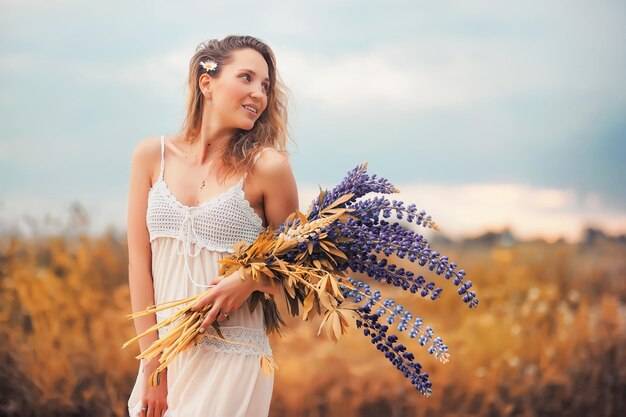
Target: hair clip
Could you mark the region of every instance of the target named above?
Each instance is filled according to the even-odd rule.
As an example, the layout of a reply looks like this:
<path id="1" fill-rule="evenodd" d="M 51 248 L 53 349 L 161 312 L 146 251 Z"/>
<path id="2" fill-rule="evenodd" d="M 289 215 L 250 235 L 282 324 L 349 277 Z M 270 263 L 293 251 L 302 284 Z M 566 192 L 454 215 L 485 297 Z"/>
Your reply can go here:
<path id="1" fill-rule="evenodd" d="M 205 62 L 203 61 L 200 62 L 200 66 L 201 66 L 205 69 L 208 74 L 208 72 L 212 72 L 217 68 L 217 64 L 216 62 L 212 60 L 209 60 Z"/>

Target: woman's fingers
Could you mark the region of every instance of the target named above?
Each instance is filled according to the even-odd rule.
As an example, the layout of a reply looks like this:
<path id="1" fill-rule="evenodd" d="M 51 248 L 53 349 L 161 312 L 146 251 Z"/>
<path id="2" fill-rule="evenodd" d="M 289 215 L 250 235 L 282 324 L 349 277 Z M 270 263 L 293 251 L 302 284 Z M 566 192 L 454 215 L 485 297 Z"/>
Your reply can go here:
<path id="1" fill-rule="evenodd" d="M 199 329 L 199 333 L 204 333 L 210 324 L 214 321 L 215 321 L 217 315 L 220 311 L 221 307 L 221 303 L 217 302 L 210 309 L 207 314 Z"/>
<path id="2" fill-rule="evenodd" d="M 228 313 L 222 310 L 218 316 L 218 321 L 221 322 L 228 319 L 226 314 Z"/>
<path id="3" fill-rule="evenodd" d="M 203 297 L 199 300 L 194 303 L 191 308 L 191 311 L 197 311 L 201 309 L 212 301 L 212 297 L 213 291 L 211 291 L 211 292 Z"/>

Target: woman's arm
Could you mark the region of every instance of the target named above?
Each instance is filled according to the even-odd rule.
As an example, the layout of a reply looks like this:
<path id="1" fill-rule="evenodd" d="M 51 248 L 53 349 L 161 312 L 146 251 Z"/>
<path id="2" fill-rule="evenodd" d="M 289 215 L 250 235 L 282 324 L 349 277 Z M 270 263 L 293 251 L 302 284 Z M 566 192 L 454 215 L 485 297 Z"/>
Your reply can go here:
<path id="1" fill-rule="evenodd" d="M 290 164 L 287 156 L 275 150 L 270 150 L 263 153 L 255 165 L 254 176 L 258 180 L 263 194 L 264 210 L 268 226 L 274 229 L 284 222 L 288 216 L 297 209 L 299 204 L 297 188 Z M 196 311 L 210 303 L 214 303 L 200 327 L 199 331 L 203 332 L 217 317 L 221 310 L 227 313 L 240 307 L 245 300 L 255 291 L 262 291 L 276 296 L 282 294 L 278 285 L 272 285 L 269 277 L 263 276 L 260 283 L 251 279 L 241 280 L 242 268 L 237 272 L 225 277 L 216 277 L 211 283 L 217 285 L 205 296 L 193 305 L 192 311 Z"/>
<path id="2" fill-rule="evenodd" d="M 155 141 L 152 137 L 141 141 L 137 144 L 132 155 L 128 201 L 127 226 L 128 260 L 129 282 L 132 312 L 143 311 L 154 302 L 154 290 L 151 266 L 152 256 L 146 221 L 148 191 L 151 185 L 151 173 L 153 161 Z M 156 323 L 156 314 L 134 318 L 134 323 L 137 334 L 141 334 Z M 148 348 L 158 337 L 158 333 L 155 331 L 138 340 L 141 352 Z M 156 151 L 160 153 L 160 148 Z"/>
<path id="3" fill-rule="evenodd" d="M 261 155 L 255 165 L 255 177 L 257 177 L 263 194 L 263 199 L 264 211 L 267 222 L 271 229 L 275 229 L 285 221 L 287 217 L 299 208 L 299 202 L 297 186 L 288 157 L 284 154 L 275 150 L 268 150 Z M 273 286 L 270 282 L 270 278 L 264 275 L 260 283 L 254 282 L 253 290 L 263 291 L 269 294 L 276 295 L 277 286 Z"/>
<path id="4" fill-rule="evenodd" d="M 298 192 L 296 183 L 288 157 L 282 153 L 275 150 L 269 150 L 260 156 L 255 166 L 255 169 L 263 195 L 264 212 L 268 224 L 273 230 L 284 222 L 288 216 L 296 210 L 299 206 Z"/>
<path id="5" fill-rule="evenodd" d="M 129 262 L 129 282 L 132 312 L 142 311 L 154 303 L 154 291 L 151 265 L 152 261 L 152 255 L 146 221 L 147 203 L 148 192 L 150 187 L 154 160 L 160 160 L 160 140 L 152 138 L 148 138 L 139 142 L 136 146 L 132 156 L 128 202 L 127 234 Z M 161 416 L 167 409 L 167 372 L 163 372 L 161 382 L 157 387 L 149 388 L 148 377 L 159 367 L 160 354 L 148 362 L 144 361 L 141 395 L 142 417 L 149 416 Z M 141 334 L 156 323 L 156 317 L 154 313 L 149 315 L 135 318 L 134 323 L 137 334 Z M 152 343 L 158 339 L 158 332 L 154 331 L 139 340 L 141 353 L 145 351 Z"/>

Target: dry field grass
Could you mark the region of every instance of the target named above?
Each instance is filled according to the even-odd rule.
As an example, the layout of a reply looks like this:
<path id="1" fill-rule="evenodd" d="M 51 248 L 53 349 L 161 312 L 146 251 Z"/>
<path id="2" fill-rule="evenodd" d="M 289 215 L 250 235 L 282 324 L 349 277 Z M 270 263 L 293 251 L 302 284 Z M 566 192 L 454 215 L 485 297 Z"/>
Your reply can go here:
<path id="1" fill-rule="evenodd" d="M 279 365 L 270 416 L 342 417 L 417 416 L 618 416 L 626 412 L 626 245 L 602 240 L 593 245 L 518 243 L 511 246 L 437 245 L 436 249 L 458 262 L 474 283 L 480 302 L 478 309 L 468 310 L 449 282 L 443 282 L 444 293 L 437 301 L 408 299 L 402 292 L 382 286 L 383 296 L 394 298 L 434 328 L 450 348 L 451 361 L 444 365 L 429 355 L 415 341 L 401 335 L 430 374 L 434 393 L 429 399 L 419 395 L 360 332 L 345 336 L 336 344 L 317 335 L 317 324 L 291 319 L 284 338 L 272 337 L 271 343 Z M 122 343 L 135 335 L 132 322 L 124 317 L 130 311 L 125 238 L 106 235 L 99 237 L 53 237 L 29 241 L 13 237 L 0 237 L 0 416 L 125 416 L 126 404 L 137 370 L 136 348 L 121 350 Z M 428 279 L 432 273 L 412 266 Z"/>

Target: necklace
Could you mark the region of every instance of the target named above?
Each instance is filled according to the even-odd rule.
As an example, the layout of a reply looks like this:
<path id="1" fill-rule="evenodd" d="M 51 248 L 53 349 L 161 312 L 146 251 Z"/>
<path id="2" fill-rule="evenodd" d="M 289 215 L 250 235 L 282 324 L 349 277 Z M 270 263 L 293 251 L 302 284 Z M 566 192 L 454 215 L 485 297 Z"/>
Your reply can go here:
<path id="1" fill-rule="evenodd" d="M 207 174 L 202 180 L 200 186 L 199 185 L 199 190 L 202 191 L 206 184 L 205 185 L 205 181 L 209 174 Z"/>
<path id="2" fill-rule="evenodd" d="M 205 181 L 208 176 L 208 173 L 202 180 L 199 186 L 199 189 L 201 192 L 206 185 L 206 183 Z M 185 159 L 188 159 L 188 155 L 191 154 L 192 154 L 194 158 L 194 162 L 198 161 L 197 160 L 197 156 L 196 152 L 186 152 L 185 155 Z M 207 146 L 208 148 L 210 145 L 210 143 L 208 143 Z M 192 145 L 190 144 L 189 146 L 191 147 Z M 199 203 L 198 200 L 197 203 Z"/>

